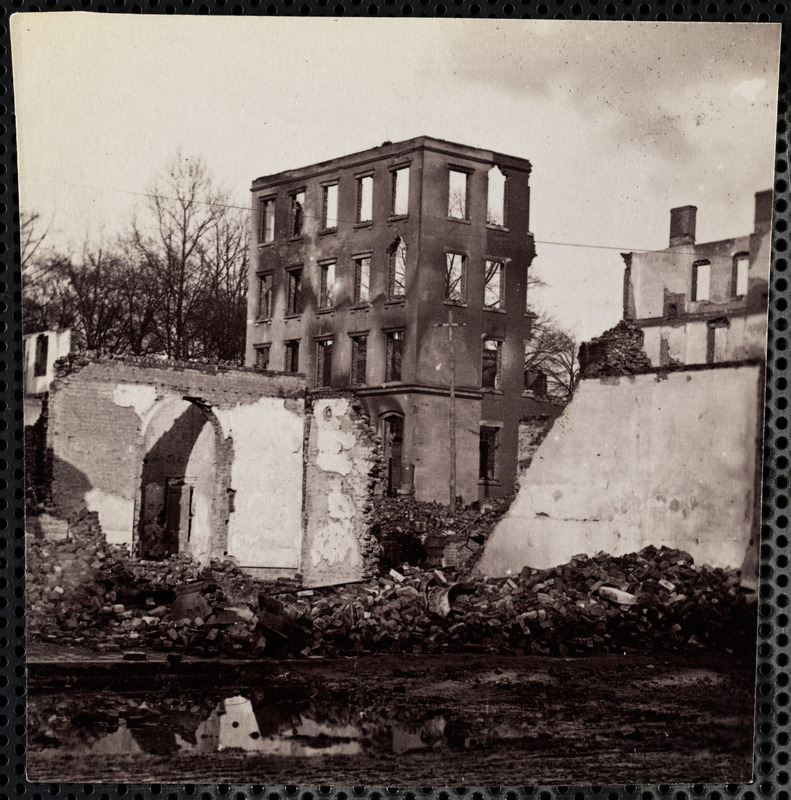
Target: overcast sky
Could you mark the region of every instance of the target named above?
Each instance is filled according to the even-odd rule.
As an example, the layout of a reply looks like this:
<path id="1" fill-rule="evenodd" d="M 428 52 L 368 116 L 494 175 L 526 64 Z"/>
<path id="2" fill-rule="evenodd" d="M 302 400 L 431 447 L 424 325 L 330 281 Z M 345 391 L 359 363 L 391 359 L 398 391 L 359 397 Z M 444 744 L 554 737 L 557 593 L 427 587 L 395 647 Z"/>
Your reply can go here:
<path id="1" fill-rule="evenodd" d="M 698 205 L 698 241 L 707 241 L 751 232 L 754 193 L 773 184 L 780 25 L 762 24 L 659 23 L 453 20 L 219 18 L 68 13 L 14 14 L 12 40 L 22 209 L 39 211 L 49 225 L 52 245 L 80 247 L 86 236 L 108 239 L 128 225 L 135 207 L 179 149 L 187 156 L 203 157 L 217 181 L 230 189 L 234 204 L 249 205 L 249 186 L 256 177 L 424 134 L 527 158 L 533 163 L 531 227 L 538 242 L 534 270 L 549 286 L 538 294 L 539 303 L 582 339 L 597 335 L 621 318 L 623 263 L 618 251 L 666 247 L 671 206 Z"/>

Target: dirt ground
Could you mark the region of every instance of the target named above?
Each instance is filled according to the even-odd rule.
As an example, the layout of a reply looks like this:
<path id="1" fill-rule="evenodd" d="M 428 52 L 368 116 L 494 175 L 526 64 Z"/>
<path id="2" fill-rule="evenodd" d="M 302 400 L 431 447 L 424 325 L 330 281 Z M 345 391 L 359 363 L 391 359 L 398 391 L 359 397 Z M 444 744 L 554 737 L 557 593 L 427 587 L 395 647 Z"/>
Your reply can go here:
<path id="1" fill-rule="evenodd" d="M 580 658 L 520 657 L 481 654 L 367 657 L 333 660 L 267 661 L 200 676 L 151 664 L 140 672 L 121 662 L 99 675 L 88 675 L 63 664 L 31 669 L 29 695 L 28 777 L 31 781 L 310 784 L 385 786 L 483 786 L 625 784 L 689 782 L 746 782 L 751 778 L 754 699 L 754 660 L 734 655 L 662 656 L 631 653 Z"/>

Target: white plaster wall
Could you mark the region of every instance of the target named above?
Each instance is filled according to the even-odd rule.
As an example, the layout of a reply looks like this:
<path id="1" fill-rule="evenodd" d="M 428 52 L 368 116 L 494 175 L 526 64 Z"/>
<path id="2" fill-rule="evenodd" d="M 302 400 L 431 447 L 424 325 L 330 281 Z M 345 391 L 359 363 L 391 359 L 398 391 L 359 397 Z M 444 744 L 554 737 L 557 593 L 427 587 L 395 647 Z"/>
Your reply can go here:
<path id="1" fill-rule="evenodd" d="M 214 427 L 208 421 L 201 430 L 190 455 L 184 477 L 193 487 L 192 508 L 193 512 L 190 537 L 186 550 L 195 558 L 206 564 L 210 557 L 210 546 L 212 527 L 212 509 L 217 490 L 216 481 L 217 472 L 216 463 L 216 435 Z"/>
<path id="2" fill-rule="evenodd" d="M 524 472 L 517 498 L 490 538 L 479 566 L 484 575 L 516 574 L 525 566 L 544 568 L 567 562 L 573 554 L 605 551 L 616 555 L 636 551 L 647 545 L 676 547 L 690 552 L 698 563 L 740 568 L 752 532 L 759 422 L 760 370 L 757 366 L 736 367 L 672 373 L 663 379 L 655 375 L 583 380 L 573 399 L 538 450 L 530 467 Z"/>
<path id="3" fill-rule="evenodd" d="M 89 511 L 98 511 L 100 524 L 108 542 L 114 544 L 126 544 L 131 546 L 133 538 L 132 534 L 134 514 L 134 499 L 95 487 L 85 494 L 85 504 Z"/>
<path id="4" fill-rule="evenodd" d="M 282 569 L 298 569 L 302 539 L 302 489 L 304 418 L 304 401 L 265 397 L 253 403 L 215 411 L 225 434 L 233 438 L 233 461 L 230 486 L 235 490 L 235 510 L 230 514 L 228 529 L 228 553 L 236 558 L 242 566 Z"/>
<path id="5" fill-rule="evenodd" d="M 307 483 L 306 509 L 309 526 L 304 568 L 306 585 L 323 584 L 360 579 L 362 575 L 363 561 L 360 551 L 356 528 L 360 512 L 355 503 L 355 492 L 360 497 L 371 465 L 369 460 L 357 446 L 357 437 L 350 419 L 350 404 L 348 398 L 329 398 L 319 400 L 314 404 L 311 442 L 315 452 L 315 466 L 320 478 Z"/>
<path id="6" fill-rule="evenodd" d="M 643 329 L 644 337 L 644 349 L 653 366 L 660 366 L 660 346 L 662 330 L 659 326 L 651 326 Z"/>

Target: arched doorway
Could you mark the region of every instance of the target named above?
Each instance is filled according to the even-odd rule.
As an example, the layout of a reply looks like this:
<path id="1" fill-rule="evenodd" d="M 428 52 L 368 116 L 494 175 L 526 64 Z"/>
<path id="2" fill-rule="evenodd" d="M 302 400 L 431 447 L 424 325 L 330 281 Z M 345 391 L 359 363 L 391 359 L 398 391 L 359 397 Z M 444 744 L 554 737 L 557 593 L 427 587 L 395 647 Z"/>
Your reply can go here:
<path id="1" fill-rule="evenodd" d="M 177 553 L 188 553 L 201 560 L 207 559 L 210 554 L 218 516 L 221 491 L 217 467 L 220 454 L 219 424 L 209 408 L 183 398 L 165 399 L 148 422 L 144 432 L 145 455 L 141 475 L 139 515 L 137 528 L 139 556 L 158 560 Z"/>
<path id="2" fill-rule="evenodd" d="M 390 496 L 396 495 L 401 487 L 403 480 L 403 454 L 404 420 L 402 415 L 395 413 L 389 413 L 382 417 L 382 438 L 385 461 L 387 468 L 387 482 L 386 493 Z"/>

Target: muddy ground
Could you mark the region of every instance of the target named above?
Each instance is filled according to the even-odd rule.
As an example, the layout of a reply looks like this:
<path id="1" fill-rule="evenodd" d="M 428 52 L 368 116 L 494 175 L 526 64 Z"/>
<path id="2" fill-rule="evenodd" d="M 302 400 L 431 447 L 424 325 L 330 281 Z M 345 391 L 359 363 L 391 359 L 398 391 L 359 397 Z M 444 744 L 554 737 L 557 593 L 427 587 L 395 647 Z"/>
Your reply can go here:
<path id="1" fill-rule="evenodd" d="M 152 663 L 95 665 L 60 663 L 30 664 L 28 774 L 31 781 L 296 784 L 388 786 L 515 786 L 537 784 L 741 783 L 751 779 L 754 700 L 754 663 L 751 657 L 729 654 L 691 656 L 627 654 L 572 658 L 478 654 L 364 657 L 333 660 L 265 661 L 218 665 Z"/>

